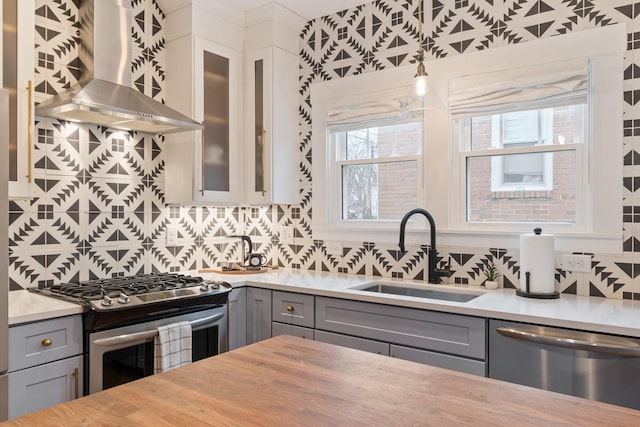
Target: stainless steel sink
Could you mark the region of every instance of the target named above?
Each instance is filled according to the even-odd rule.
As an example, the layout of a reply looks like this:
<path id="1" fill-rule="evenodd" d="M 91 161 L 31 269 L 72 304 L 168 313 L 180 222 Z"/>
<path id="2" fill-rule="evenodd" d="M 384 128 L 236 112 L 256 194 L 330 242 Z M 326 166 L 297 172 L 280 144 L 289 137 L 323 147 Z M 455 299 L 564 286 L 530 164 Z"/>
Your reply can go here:
<path id="1" fill-rule="evenodd" d="M 480 294 L 463 292 L 451 290 L 444 290 L 430 289 L 383 283 L 377 283 L 353 289 L 356 290 L 385 294 L 389 294 L 425 298 L 458 302 L 468 302 L 481 295 Z"/>

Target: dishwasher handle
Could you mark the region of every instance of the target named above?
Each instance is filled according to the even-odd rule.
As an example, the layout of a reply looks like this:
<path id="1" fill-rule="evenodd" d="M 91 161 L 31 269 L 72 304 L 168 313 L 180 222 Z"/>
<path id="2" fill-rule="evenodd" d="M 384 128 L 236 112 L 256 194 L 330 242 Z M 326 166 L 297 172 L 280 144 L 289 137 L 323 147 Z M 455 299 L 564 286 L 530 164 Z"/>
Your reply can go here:
<path id="1" fill-rule="evenodd" d="M 562 331 L 563 336 L 545 335 L 544 332 L 534 332 L 518 329 L 511 327 L 497 327 L 496 332 L 506 337 L 533 343 L 553 346 L 575 350 L 581 350 L 596 353 L 629 357 L 640 357 L 640 342 L 638 342 L 620 337 L 606 336 L 606 342 L 602 341 L 589 341 L 582 339 L 585 334 L 569 331 Z M 589 335 L 597 337 L 594 333 Z"/>

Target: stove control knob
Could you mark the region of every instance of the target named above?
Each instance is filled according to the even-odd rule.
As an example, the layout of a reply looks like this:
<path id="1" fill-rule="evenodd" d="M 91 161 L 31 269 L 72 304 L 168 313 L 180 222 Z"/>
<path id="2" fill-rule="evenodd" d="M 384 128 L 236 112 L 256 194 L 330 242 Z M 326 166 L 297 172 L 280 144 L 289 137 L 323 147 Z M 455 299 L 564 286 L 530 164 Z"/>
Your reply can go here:
<path id="1" fill-rule="evenodd" d="M 209 291 L 209 284 L 206 282 L 202 282 L 200 286 L 200 290 L 204 292 Z"/>
<path id="2" fill-rule="evenodd" d="M 130 299 L 129 298 L 125 293 L 121 292 L 118 299 L 118 302 L 122 304 L 126 304 L 129 303 Z"/>
<path id="3" fill-rule="evenodd" d="M 102 300 L 101 305 L 107 307 L 112 306 L 113 304 L 113 302 L 111 298 L 107 295 L 105 295 Z"/>
<path id="4" fill-rule="evenodd" d="M 220 287 L 220 283 L 218 282 L 212 282 L 211 284 L 211 288 L 214 289 L 219 289 Z"/>

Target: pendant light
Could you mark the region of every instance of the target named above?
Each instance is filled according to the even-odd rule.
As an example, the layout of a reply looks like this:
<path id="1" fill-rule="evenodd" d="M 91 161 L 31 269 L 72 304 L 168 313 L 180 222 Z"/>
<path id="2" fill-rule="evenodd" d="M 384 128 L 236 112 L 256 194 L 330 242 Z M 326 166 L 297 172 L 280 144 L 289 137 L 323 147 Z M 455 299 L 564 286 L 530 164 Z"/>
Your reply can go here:
<path id="1" fill-rule="evenodd" d="M 417 71 L 414 77 L 415 92 L 417 96 L 422 97 L 426 94 L 427 75 L 424 63 L 423 41 L 423 37 L 422 20 L 423 22 L 422 4 L 423 0 L 418 0 L 419 12 L 419 37 L 418 62 Z"/>

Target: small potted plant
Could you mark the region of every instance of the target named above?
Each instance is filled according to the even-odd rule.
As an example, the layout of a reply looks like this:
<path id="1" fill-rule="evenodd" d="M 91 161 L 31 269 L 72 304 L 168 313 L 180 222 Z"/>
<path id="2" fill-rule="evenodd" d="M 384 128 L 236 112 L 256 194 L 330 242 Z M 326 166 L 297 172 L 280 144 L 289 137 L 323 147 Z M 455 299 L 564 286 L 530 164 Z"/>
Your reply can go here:
<path id="1" fill-rule="evenodd" d="M 497 280 L 501 275 L 494 263 L 490 260 L 485 267 L 484 272 L 486 279 L 484 283 L 485 287 L 489 289 L 495 289 L 499 286 Z"/>

